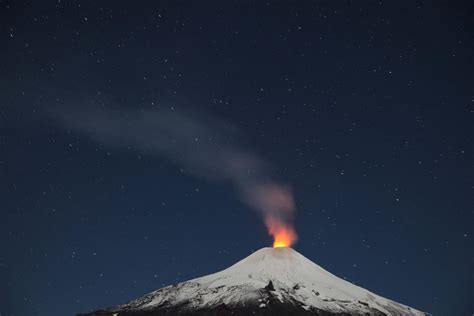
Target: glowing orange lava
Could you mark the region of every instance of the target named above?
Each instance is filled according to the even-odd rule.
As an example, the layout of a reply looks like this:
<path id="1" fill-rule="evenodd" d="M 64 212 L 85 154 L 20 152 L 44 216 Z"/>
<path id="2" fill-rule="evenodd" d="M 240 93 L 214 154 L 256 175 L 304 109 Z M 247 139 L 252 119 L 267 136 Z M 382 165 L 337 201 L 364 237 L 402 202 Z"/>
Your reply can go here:
<path id="1" fill-rule="evenodd" d="M 288 247 L 292 245 L 296 240 L 296 235 L 293 229 L 283 229 L 278 232 L 278 233 L 274 235 L 274 239 L 273 246 L 274 248 L 283 247 Z"/>
<path id="2" fill-rule="evenodd" d="M 295 243 L 297 239 L 297 235 L 295 231 L 293 226 L 285 222 L 271 217 L 266 217 L 266 224 L 269 231 L 270 235 L 274 237 L 273 248 L 283 247 L 290 247 Z"/>

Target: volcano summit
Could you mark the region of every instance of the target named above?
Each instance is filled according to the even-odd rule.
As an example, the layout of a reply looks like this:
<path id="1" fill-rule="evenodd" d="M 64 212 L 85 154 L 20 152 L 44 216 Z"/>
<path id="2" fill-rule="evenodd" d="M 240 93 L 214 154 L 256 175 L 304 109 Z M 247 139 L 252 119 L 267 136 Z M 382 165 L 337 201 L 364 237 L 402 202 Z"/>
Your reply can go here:
<path id="1" fill-rule="evenodd" d="M 283 247 L 279 248 L 263 248 L 224 270 L 216 273 L 162 288 L 126 304 L 85 314 L 89 316 L 105 315 L 116 316 L 203 315 L 323 315 L 429 315 L 420 311 L 379 296 L 339 278 L 325 270 L 291 248 Z"/>

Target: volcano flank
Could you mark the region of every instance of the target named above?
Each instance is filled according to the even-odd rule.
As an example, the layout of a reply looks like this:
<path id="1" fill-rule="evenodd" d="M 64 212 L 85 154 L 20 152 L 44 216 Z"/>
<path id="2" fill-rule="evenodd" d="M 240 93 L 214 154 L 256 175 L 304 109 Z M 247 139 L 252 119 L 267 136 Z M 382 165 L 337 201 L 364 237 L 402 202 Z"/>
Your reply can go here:
<path id="1" fill-rule="evenodd" d="M 281 247 L 277 248 L 262 248 L 228 268 L 216 273 L 162 288 L 125 304 L 84 314 L 89 316 L 108 315 L 122 316 L 181 315 L 428 315 L 428 314 L 379 296 L 333 275 L 291 248 Z"/>

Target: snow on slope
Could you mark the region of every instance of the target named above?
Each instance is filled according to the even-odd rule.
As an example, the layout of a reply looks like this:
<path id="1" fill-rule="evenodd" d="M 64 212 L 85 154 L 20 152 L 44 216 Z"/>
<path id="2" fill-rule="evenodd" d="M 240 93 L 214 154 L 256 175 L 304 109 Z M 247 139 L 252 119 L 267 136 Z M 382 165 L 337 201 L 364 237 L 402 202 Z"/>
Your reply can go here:
<path id="1" fill-rule="evenodd" d="M 262 248 L 225 270 L 209 275 L 160 289 L 128 304 L 121 306 L 134 309 L 151 309 L 162 306 L 185 306 L 189 309 L 209 308 L 223 304 L 230 306 L 252 302 L 257 302 L 262 309 L 268 304 L 268 298 L 262 297 L 262 289 L 268 288 L 274 297 L 283 303 L 287 302 L 296 303 L 307 310 L 322 310 L 333 313 L 368 314 L 372 315 L 380 312 L 389 315 L 428 315 L 422 312 L 379 296 L 339 278 L 325 270 L 291 248 Z"/>

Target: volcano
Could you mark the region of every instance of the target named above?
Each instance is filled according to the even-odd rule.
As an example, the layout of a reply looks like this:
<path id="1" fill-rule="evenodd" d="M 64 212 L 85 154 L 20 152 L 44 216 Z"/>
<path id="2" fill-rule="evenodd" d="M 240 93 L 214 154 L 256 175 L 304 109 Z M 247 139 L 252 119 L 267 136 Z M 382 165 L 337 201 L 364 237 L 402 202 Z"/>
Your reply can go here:
<path id="1" fill-rule="evenodd" d="M 309 315 L 430 315 L 382 297 L 337 277 L 322 268 L 291 248 L 282 247 L 280 248 L 262 248 L 228 268 L 216 273 L 162 288 L 125 304 L 84 314 L 90 316 L 106 315 L 115 316 L 204 315 Z"/>

